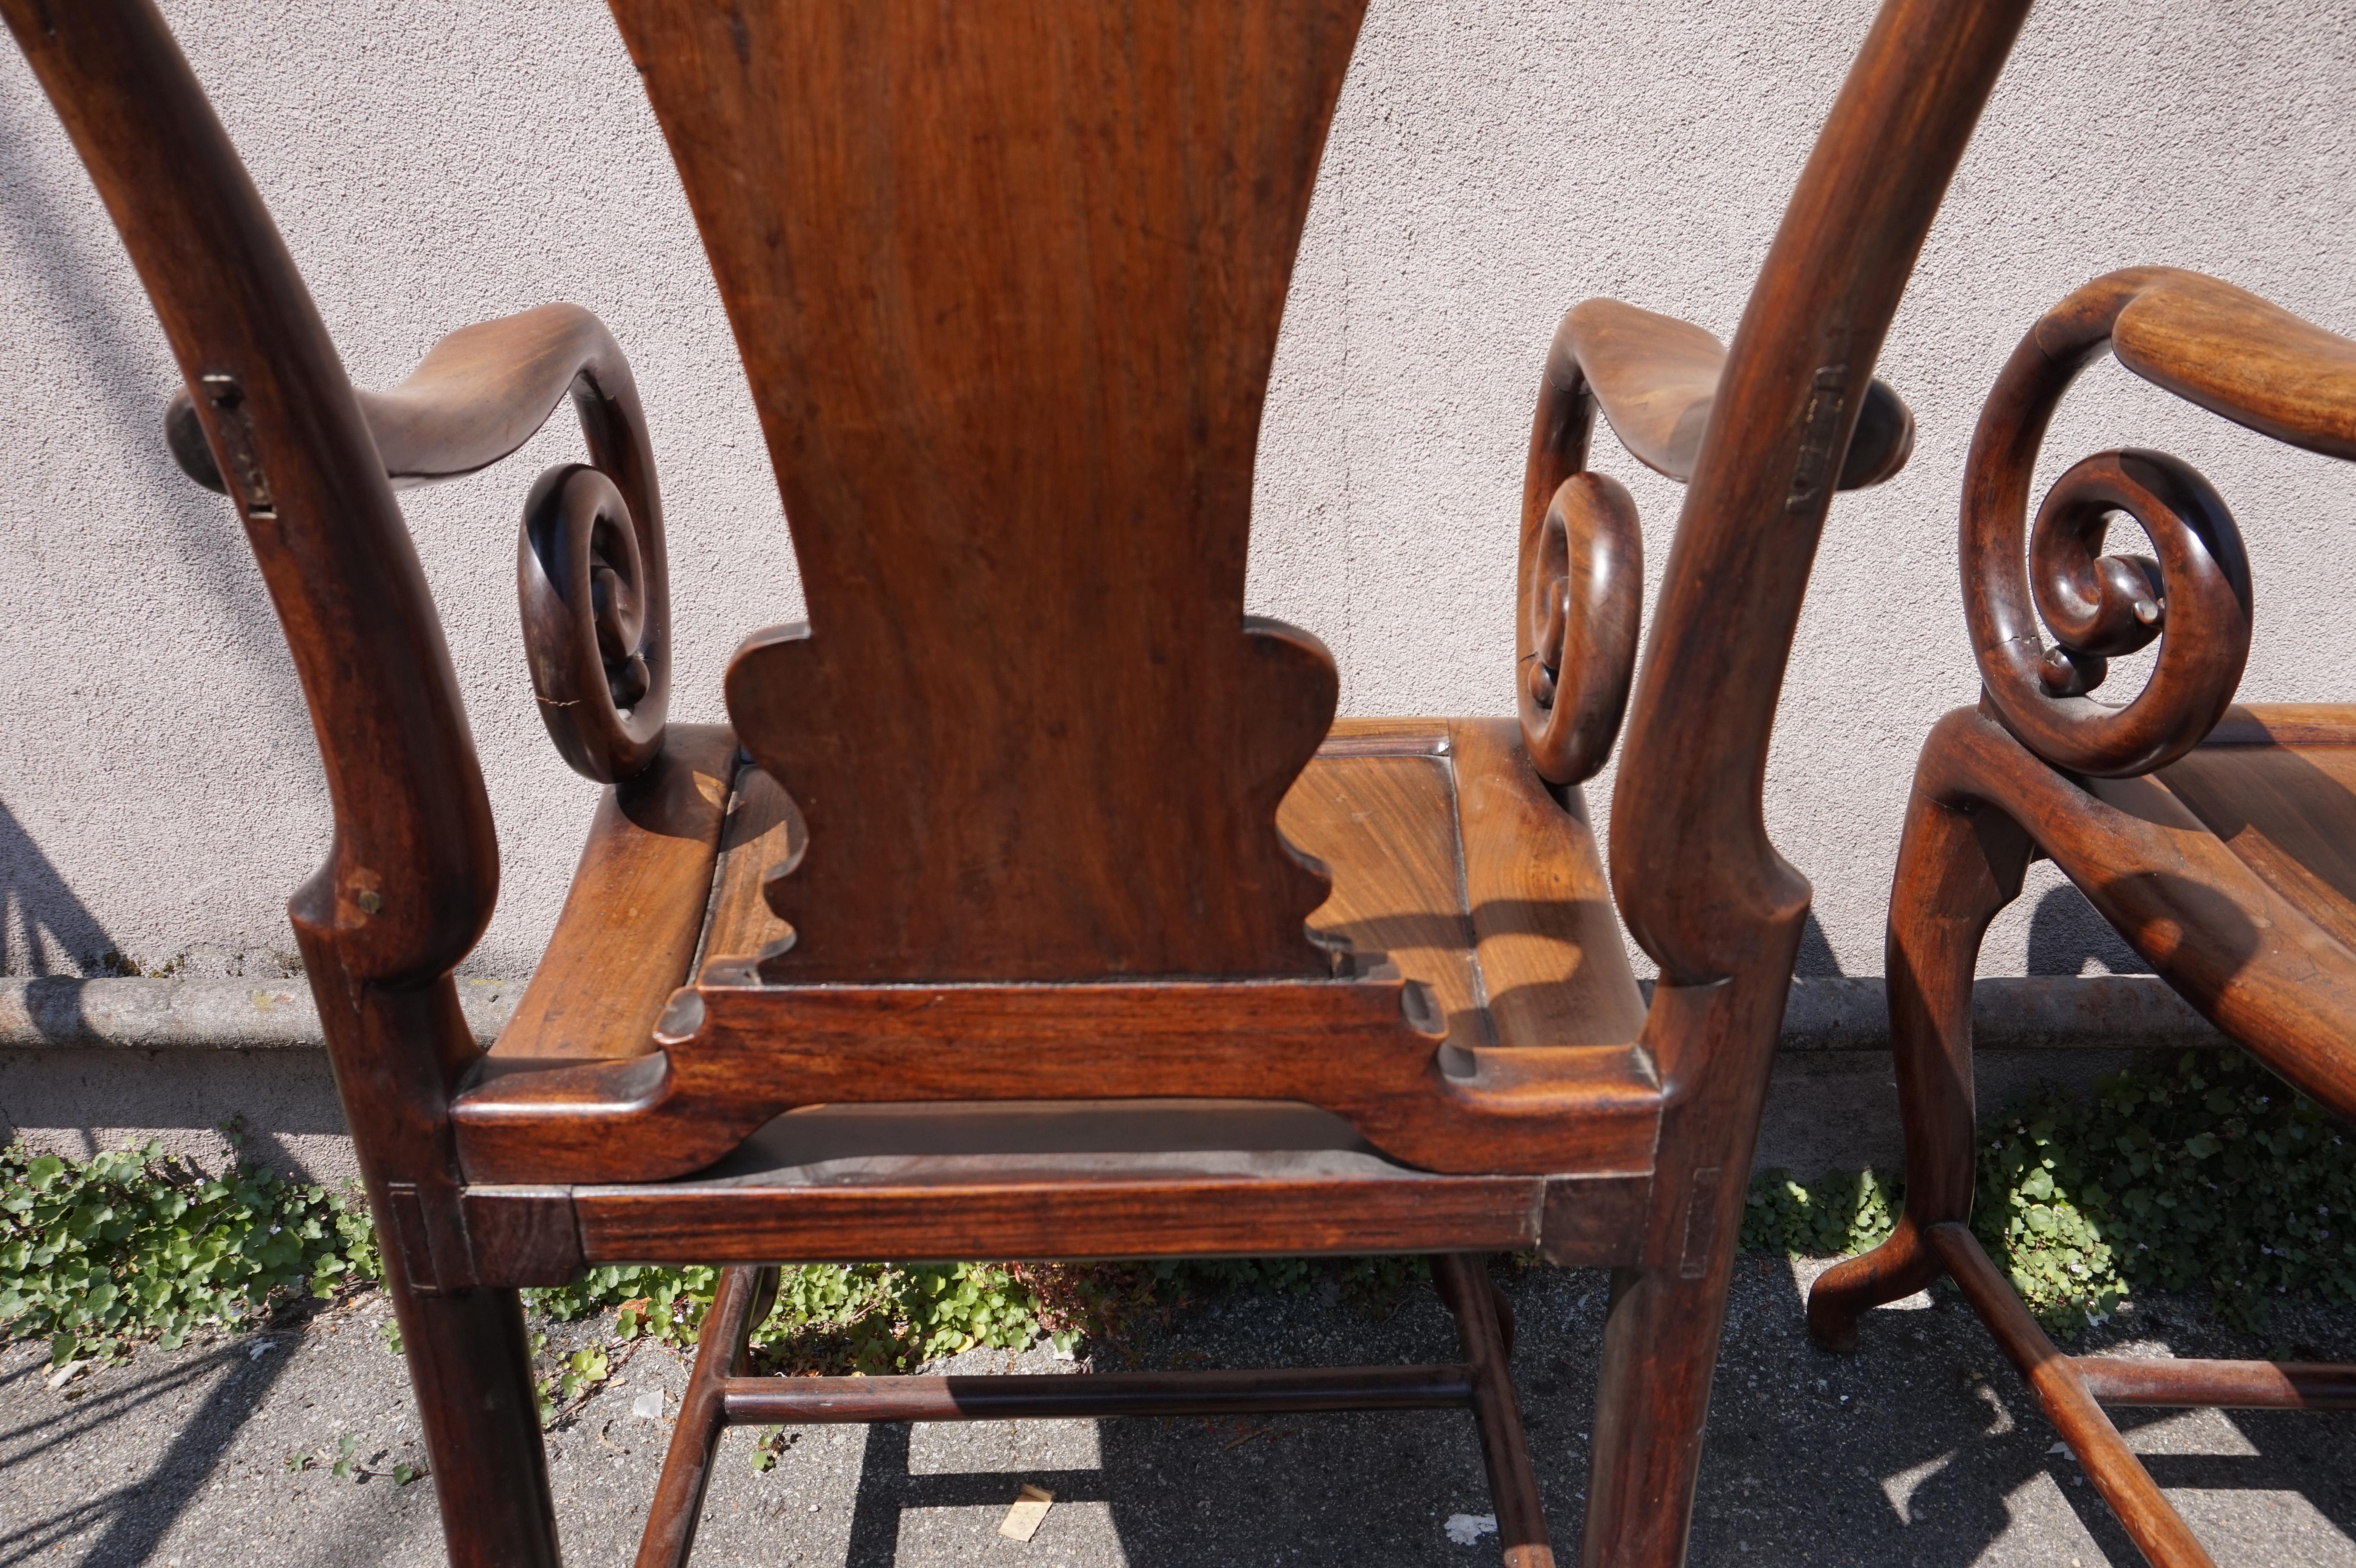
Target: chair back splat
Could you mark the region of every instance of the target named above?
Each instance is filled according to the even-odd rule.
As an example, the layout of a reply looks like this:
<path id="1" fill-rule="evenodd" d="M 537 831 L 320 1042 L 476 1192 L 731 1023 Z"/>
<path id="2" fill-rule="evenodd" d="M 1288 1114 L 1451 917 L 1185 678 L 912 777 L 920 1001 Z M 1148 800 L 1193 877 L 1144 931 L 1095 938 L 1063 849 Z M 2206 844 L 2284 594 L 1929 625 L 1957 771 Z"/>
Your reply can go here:
<path id="1" fill-rule="evenodd" d="M 772 980 L 1057 980 L 1108 976 L 1328 974 L 1302 928 L 1326 885 L 1277 835 L 1277 806 L 1329 729 L 1338 690 L 1333 659 L 1313 636 L 1243 613 L 1254 455 L 1280 319 L 1324 138 L 1365 0 L 1211 0 L 1180 5 L 1076 7 L 1057 1 L 719 7 L 674 0 L 619 0 L 614 8 L 672 149 L 734 324 L 790 518 L 809 621 L 752 636 L 728 672 L 729 711 L 750 754 L 791 791 L 809 825 L 808 851 L 766 891 L 795 939 L 764 967 Z"/>

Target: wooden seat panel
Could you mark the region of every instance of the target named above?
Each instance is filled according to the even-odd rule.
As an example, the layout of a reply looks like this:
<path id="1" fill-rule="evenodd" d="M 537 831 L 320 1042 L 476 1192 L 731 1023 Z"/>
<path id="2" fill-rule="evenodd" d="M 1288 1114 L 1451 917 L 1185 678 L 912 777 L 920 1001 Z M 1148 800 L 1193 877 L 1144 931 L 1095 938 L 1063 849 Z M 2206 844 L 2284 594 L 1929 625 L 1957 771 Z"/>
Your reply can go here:
<path id="1" fill-rule="evenodd" d="M 631 1057 L 651 1051 L 654 1022 L 672 992 L 688 979 L 705 920 L 738 752 L 734 733 L 725 725 L 672 726 L 662 756 L 646 774 L 604 792 L 554 933 L 519 1006 L 492 1051 L 501 1059 L 547 1057 L 579 1059 Z"/>
<path id="2" fill-rule="evenodd" d="M 1574 792 L 1558 804 L 1529 766 L 1513 720 L 1360 721 L 1340 727 L 1284 804 L 1279 825 L 1295 847 L 1329 871 L 1332 893 L 1310 923 L 1325 938 L 1429 987 L 1446 1026 L 1448 1051 L 1427 1092 L 1409 1076 L 1366 1102 L 1365 1088 L 1246 1071 L 1224 1087 L 1117 1071 L 1090 1039 L 1057 1042 L 1043 1032 L 1020 1060 L 1032 1080 L 1097 1095 L 1258 1094 L 1270 1112 L 1303 1113 L 1302 1099 L 1356 1118 L 1398 1160 L 1447 1172 L 1634 1173 L 1649 1168 L 1657 1124 L 1657 1081 L 1637 1044 L 1643 1008 L 1611 910 L 1599 854 Z M 799 1025 L 768 1047 L 800 1062 L 716 1091 L 717 1121 L 628 1175 L 603 1165 L 575 1133 L 516 1131 L 536 1104 L 667 1093 L 650 1080 L 576 1084 L 536 1070 L 651 1050 L 653 986 L 632 1018 L 569 1019 L 560 1006 L 566 969 L 544 970 L 533 991 L 551 999 L 502 1038 L 494 1063 L 459 1102 L 466 1167 L 477 1181 L 605 1181 L 683 1176 L 736 1148 L 772 1114 L 795 1105 L 790 1082 L 818 1100 L 850 1101 L 866 1078 L 841 1076 L 843 1061 Z M 750 763 L 740 769 L 723 823 L 712 822 L 709 890 L 679 877 L 656 923 L 680 929 L 697 905 L 709 911 L 700 949 L 706 980 L 790 934 L 762 896 L 776 867 L 799 854 L 803 824 L 790 798 Z M 862 1049 L 874 1071 L 940 1112 L 992 1105 L 991 1093 L 1023 1093 L 1016 1081 L 953 1054 L 966 1036 L 958 1028 L 914 1057 L 889 1055 L 880 1037 Z M 938 1122 L 911 1147 L 835 1145 L 830 1156 L 873 1180 L 902 1154 L 937 1150 Z M 557 955 L 600 951 L 596 901 L 576 895 Z M 1085 1132 L 1108 1125 L 1101 1104 L 1076 1098 L 1042 1112 Z M 1457 1132 L 1433 1135 L 1399 1119 L 1428 1093 L 1433 1117 L 1452 1118 Z M 704 1070 L 701 1038 L 671 1045 L 673 1074 Z M 583 875 L 602 878 L 612 856 L 594 835 Z M 1190 1149 L 1227 1156 L 1268 1142 L 1233 1145 L 1196 1137 Z M 1141 1148 L 1119 1137 L 1081 1147 L 1128 1155 Z M 1006 1145 L 976 1154 L 1021 1163 L 1023 1148 Z M 969 1182 L 979 1172 L 958 1167 L 941 1179 Z M 852 1129 L 887 1125 L 871 1117 L 840 1124 Z M 1230 1160 L 1222 1168 L 1240 1176 L 1258 1167 Z M 819 1161 L 770 1159 L 772 1168 Z"/>
<path id="3" fill-rule="evenodd" d="M 2356 952 L 2356 843 L 2345 827 L 2356 816 L 2356 709 L 2330 706 L 2237 708 L 2207 742 L 2158 774 L 2168 787 L 2238 859 L 2286 900 L 2351 950 Z"/>

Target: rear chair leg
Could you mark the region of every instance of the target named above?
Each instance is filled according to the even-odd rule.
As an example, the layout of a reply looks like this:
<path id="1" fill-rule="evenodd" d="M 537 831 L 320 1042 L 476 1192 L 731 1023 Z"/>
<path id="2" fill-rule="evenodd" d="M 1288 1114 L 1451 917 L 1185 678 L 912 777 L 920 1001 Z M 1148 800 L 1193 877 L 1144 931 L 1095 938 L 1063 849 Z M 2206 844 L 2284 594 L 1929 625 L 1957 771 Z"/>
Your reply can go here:
<path id="1" fill-rule="evenodd" d="M 724 1424 L 723 1380 L 742 1370 L 750 1333 L 766 1315 L 779 1283 L 776 1267 L 739 1266 L 723 1269 L 699 1339 L 697 1355 L 669 1445 L 636 1561 L 636 1568 L 686 1568 L 710 1480 L 713 1453 Z"/>
<path id="2" fill-rule="evenodd" d="M 1435 1281 L 1456 1322 L 1464 1355 L 1472 1371 L 1474 1412 L 1499 1526 L 1505 1568 L 1553 1568 L 1553 1556 L 1509 1368 L 1513 1335 L 1511 1311 L 1488 1277 L 1484 1259 L 1475 1254 L 1439 1254 L 1432 1259 Z"/>
<path id="3" fill-rule="evenodd" d="M 1886 943 L 1886 981 L 1904 1139 L 1908 1186 L 1903 1216 L 1890 1239 L 1862 1256 L 1843 1262 L 1818 1278 L 1810 1294 L 1806 1316 L 1812 1339 L 1827 1350 L 1854 1349 L 1862 1312 L 1922 1290 L 1944 1271 L 1926 1235 L 1932 1225 L 1968 1221 L 1972 1196 L 1976 1120 L 1972 1048 L 1972 989 L 1980 944 L 1993 915 L 2017 897 L 2033 847 L 2023 829 L 1991 806 L 1957 807 L 1942 803 L 1918 789 L 1912 797 L 1894 881 Z"/>

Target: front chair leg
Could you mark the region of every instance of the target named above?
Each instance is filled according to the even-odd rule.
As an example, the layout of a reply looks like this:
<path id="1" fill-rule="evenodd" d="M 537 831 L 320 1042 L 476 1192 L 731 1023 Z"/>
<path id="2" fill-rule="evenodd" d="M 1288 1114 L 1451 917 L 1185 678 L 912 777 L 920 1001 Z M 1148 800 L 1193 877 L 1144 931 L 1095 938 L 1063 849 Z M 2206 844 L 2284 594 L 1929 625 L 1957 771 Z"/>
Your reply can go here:
<path id="1" fill-rule="evenodd" d="M 386 1258 L 386 1287 L 393 1301 L 422 1424 L 452 1568 L 560 1568 L 562 1558 L 520 1301 L 515 1290 L 481 1288 L 425 1296 L 412 1290 L 396 1254 Z"/>
<path id="2" fill-rule="evenodd" d="M 1615 1268 L 1605 1328 L 1592 1445 L 1581 1563 L 1585 1568 L 1679 1568 L 1685 1560 L 1692 1501 L 1698 1475 L 1715 1360 L 1724 1317 L 1728 1270 L 1723 1264 L 1702 1278 L 1687 1278 L 1676 1268 Z"/>
<path id="3" fill-rule="evenodd" d="M 2032 847 L 2022 829 L 1990 805 L 1963 806 L 1943 803 L 1918 786 L 1910 805 L 1892 892 L 1886 947 L 1886 982 L 1905 1148 L 1907 1191 L 1903 1216 L 1890 1237 L 1866 1254 L 1843 1262 L 1819 1277 L 1810 1292 L 1806 1317 L 1812 1339 L 1826 1349 L 1854 1349 L 1862 1312 L 1922 1290 L 1945 1271 L 1926 1239 L 1930 1226 L 1968 1221 L 1974 1179 L 1976 1115 L 1972 1050 L 1972 991 L 1980 944 L 1993 915 L 2018 896 Z"/>

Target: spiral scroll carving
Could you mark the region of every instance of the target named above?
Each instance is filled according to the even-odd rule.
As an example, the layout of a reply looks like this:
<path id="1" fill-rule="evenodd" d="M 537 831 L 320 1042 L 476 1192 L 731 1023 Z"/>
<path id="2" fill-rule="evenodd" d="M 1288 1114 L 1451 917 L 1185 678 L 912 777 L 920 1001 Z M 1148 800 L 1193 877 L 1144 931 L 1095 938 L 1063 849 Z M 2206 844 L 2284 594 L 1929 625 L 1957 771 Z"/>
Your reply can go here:
<path id="1" fill-rule="evenodd" d="M 1535 551 L 1526 549 L 1523 571 L 1521 715 L 1525 742 L 1539 774 L 1558 786 L 1580 783 L 1596 773 L 1610 752 L 1627 707 L 1641 620 L 1642 549 L 1638 516 L 1627 490 L 1607 475 L 1583 471 L 1561 481 L 1544 513 Z"/>
<path id="2" fill-rule="evenodd" d="M 1561 787 L 1591 778 L 1610 753 L 1628 703 L 1638 645 L 1643 571 L 1641 534 L 1633 499 L 1616 481 L 1585 469 L 1589 444 L 1600 408 L 1625 449 L 1647 466 L 1682 483 L 1692 477 L 1718 391 L 1727 351 L 1701 327 L 1609 299 L 1579 304 L 1562 318 L 1548 353 L 1526 467 L 1519 571 L 1518 705 L 1525 745 L 1539 775 Z M 1822 472 L 1844 490 L 1878 484 L 1901 468 L 1912 448 L 1913 417 L 1895 393 L 1878 380 L 1869 382 L 1853 421 L 1844 423 L 1842 398 L 1818 396 L 1810 416 L 1820 422 Z"/>
<path id="3" fill-rule="evenodd" d="M 1558 787 L 1580 784 L 1599 771 L 1610 752 L 1624 714 L 1633 674 L 1641 623 L 1642 535 L 1633 498 L 1618 482 L 1584 468 L 1597 403 L 1579 359 L 1582 306 L 1565 315 L 1551 347 L 1537 403 L 1526 467 L 1520 549 L 1517 642 L 1517 703 L 1524 741 L 1537 773 Z"/>
<path id="4" fill-rule="evenodd" d="M 2252 630 L 2252 588 L 2246 553 L 2232 516 L 2211 485 L 2189 465 L 2168 454 L 2134 448 L 2100 453 L 2073 465 L 2053 485 L 2028 527 L 2027 507 L 2031 472 L 2051 413 L 2075 376 L 2108 350 L 2114 324 L 2144 286 L 2169 274 L 2156 270 L 2114 274 L 2081 290 L 2046 316 L 2016 350 L 1985 408 L 1969 460 L 1962 525 L 1965 603 L 1987 701 L 2020 741 L 2051 764 L 2077 773 L 2120 778 L 2146 773 L 2179 758 L 2203 740 L 2230 706 L 2248 657 Z M 2087 696 L 2104 683 L 2109 660 L 2144 648 L 2157 637 L 2160 652 L 2144 688 L 2124 706 L 2109 707 Z M 2157 557 L 2104 552 L 2106 531 L 2122 514 L 2149 539 Z"/>
<path id="5" fill-rule="evenodd" d="M 558 751 L 577 773 L 606 784 L 630 778 L 650 764 L 662 748 L 669 689 L 668 600 L 651 569 L 660 564 L 660 540 L 648 540 L 621 492 L 605 473 L 585 464 L 563 464 L 543 472 L 528 497 L 519 552 L 519 586 L 528 656 L 541 711 Z"/>

